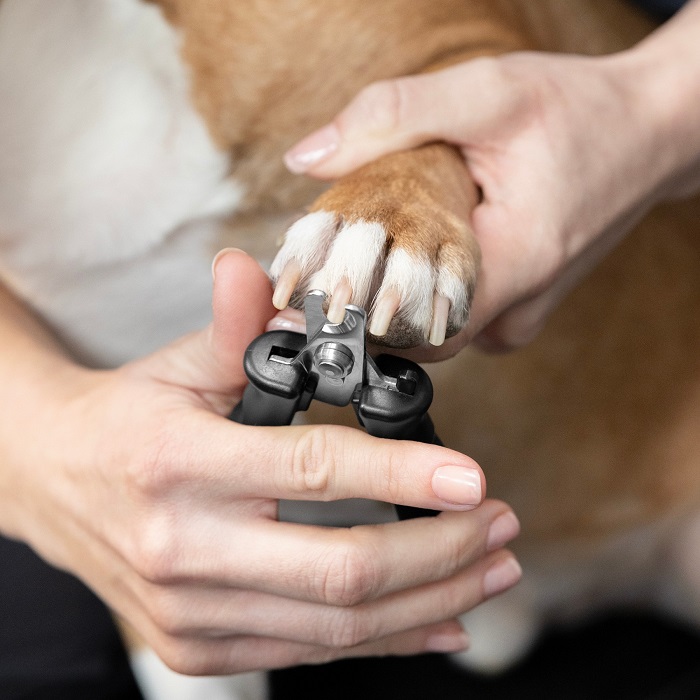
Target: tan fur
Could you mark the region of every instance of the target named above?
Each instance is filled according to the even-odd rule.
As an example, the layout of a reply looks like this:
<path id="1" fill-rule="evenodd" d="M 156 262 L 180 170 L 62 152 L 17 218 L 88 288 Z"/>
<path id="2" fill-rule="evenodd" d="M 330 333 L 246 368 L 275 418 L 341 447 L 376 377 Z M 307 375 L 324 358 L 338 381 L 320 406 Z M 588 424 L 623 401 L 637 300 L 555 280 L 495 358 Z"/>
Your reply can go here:
<path id="1" fill-rule="evenodd" d="M 297 0 L 285 3 L 282 16 L 279 4 L 270 1 L 236 3 L 229 0 L 152 0 L 162 5 L 167 16 L 183 33 L 183 56 L 192 69 L 194 85 L 193 98 L 203 115 L 216 142 L 236 156 L 233 176 L 247 184 L 250 209 L 307 205 L 314 187 L 305 178 L 291 177 L 283 167 L 279 155 L 299 138 L 331 118 L 359 90 L 373 80 L 421 71 L 455 56 L 524 48 L 527 44 L 509 24 L 506 13 L 488 2 L 467 3 L 456 0 L 437 3 L 430 0 L 332 3 Z"/>
<path id="2" fill-rule="evenodd" d="M 480 254 L 468 222 L 478 197 L 476 189 L 468 174 L 462 158 L 452 148 L 442 144 L 434 144 L 410 151 L 392 154 L 357 170 L 315 200 L 309 211 L 325 210 L 338 213 L 348 223 L 365 220 L 382 222 L 387 232 L 387 248 L 398 246 L 415 256 L 422 254 L 434 265 L 443 266 L 464 282 L 470 300 L 476 283 Z M 459 328 L 448 328 L 448 337 L 457 332 Z"/>
<path id="3" fill-rule="evenodd" d="M 456 368 L 445 365 L 431 369 L 439 388 L 444 385 L 450 399 L 436 401 L 433 412 L 437 422 L 455 438 L 453 443 L 483 462 L 491 494 L 506 497 L 525 523 L 521 543 L 544 539 L 599 538 L 696 505 L 700 496 L 700 329 L 696 316 L 700 303 L 700 238 L 697 231 L 700 203 L 696 200 L 659 209 L 565 302 L 533 345 L 507 356 L 489 357 L 470 351 L 457 361 L 465 375 L 456 391 L 448 389 Z M 454 416 L 460 416 L 461 426 L 454 425 Z"/>
<path id="4" fill-rule="evenodd" d="M 436 383 L 433 415 L 444 442 L 473 456 L 485 467 L 490 493 L 512 503 L 524 526 L 518 550 L 536 555 L 556 543 L 559 550 L 588 552 L 614 535 L 658 520 L 679 519 L 700 505 L 700 284 L 700 200 L 666 206 L 654 212 L 558 310 L 539 338 L 531 346 L 506 356 L 488 357 L 468 349 L 452 361 L 429 369 Z M 235 154 L 234 176 L 247 186 L 247 216 L 264 223 L 270 211 L 293 211 L 309 205 L 322 186 L 301 177 L 291 177 L 281 165 L 281 153 L 301 136 L 327 121 L 362 87 L 373 80 L 425 70 L 471 56 L 529 48 L 596 53 L 615 51 L 634 43 L 653 27 L 648 19 L 621 2 L 598 0 L 445 0 L 346 1 L 337 3 L 297 0 L 280 5 L 272 0 L 258 2 L 159 0 L 170 20 L 183 31 L 183 57 L 192 67 L 194 98 L 219 146 Z M 391 239 L 410 249 L 431 250 L 431 226 L 415 226 L 415 221 L 438 221 L 444 242 L 456 250 L 449 263 L 472 277 L 478 254 L 469 248 L 468 217 L 476 196 L 459 159 L 445 146 L 434 146 L 381 159 L 344 179 L 310 206 L 336 212 L 352 221 L 370 216 L 387 223 Z"/>

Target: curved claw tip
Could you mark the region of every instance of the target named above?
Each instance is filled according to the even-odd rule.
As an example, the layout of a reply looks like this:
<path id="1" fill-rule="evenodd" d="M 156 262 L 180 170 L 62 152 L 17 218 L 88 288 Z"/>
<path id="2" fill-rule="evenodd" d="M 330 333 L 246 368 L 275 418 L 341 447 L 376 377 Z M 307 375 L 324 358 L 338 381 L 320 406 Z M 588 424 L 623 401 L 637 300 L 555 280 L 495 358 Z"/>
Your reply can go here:
<path id="1" fill-rule="evenodd" d="M 273 306 L 279 310 L 283 310 L 287 307 L 299 281 L 301 274 L 301 270 L 299 265 L 295 260 L 290 260 L 283 269 L 276 282 L 272 300 Z"/>
<path id="2" fill-rule="evenodd" d="M 429 336 L 429 343 L 435 346 L 439 346 L 444 343 L 446 335 L 450 306 L 450 301 L 446 297 L 436 294 L 434 299 L 432 321 Z"/>

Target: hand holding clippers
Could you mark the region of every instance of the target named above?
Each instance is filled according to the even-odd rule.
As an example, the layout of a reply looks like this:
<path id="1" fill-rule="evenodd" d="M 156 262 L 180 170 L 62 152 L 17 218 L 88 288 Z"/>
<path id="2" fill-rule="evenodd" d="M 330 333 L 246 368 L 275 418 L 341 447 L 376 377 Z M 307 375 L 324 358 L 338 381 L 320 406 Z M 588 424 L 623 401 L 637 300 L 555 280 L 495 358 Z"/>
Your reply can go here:
<path id="1" fill-rule="evenodd" d="M 405 359 L 385 354 L 374 359 L 365 351 L 366 313 L 359 307 L 347 304 L 344 320 L 338 324 L 329 323 L 323 308 L 326 297 L 325 292 L 313 290 L 305 298 L 306 335 L 288 331 L 271 331 L 256 338 L 247 348 L 244 358 L 244 369 L 250 382 L 240 402 L 229 417 L 240 424 L 276 426 L 289 425 L 297 411 L 306 410 L 314 398 L 328 404 L 342 406 L 352 403 L 359 423 L 372 436 L 394 439 L 408 439 L 426 443 L 441 444 L 428 413 L 433 394 L 432 384 L 426 372 L 417 364 Z M 395 505 L 398 515 L 402 519 L 438 514 L 434 511 L 407 506 Z"/>

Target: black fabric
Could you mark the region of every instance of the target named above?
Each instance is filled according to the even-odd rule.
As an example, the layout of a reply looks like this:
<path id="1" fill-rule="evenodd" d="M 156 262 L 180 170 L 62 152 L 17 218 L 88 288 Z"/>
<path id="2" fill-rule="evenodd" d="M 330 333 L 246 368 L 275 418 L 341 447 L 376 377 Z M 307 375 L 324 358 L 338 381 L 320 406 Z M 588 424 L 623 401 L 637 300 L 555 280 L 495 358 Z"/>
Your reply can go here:
<path id="1" fill-rule="evenodd" d="M 662 19 L 667 19 L 680 9 L 688 0 L 630 0 L 632 3 L 637 5 L 654 15 Z"/>
<path id="2" fill-rule="evenodd" d="M 302 667 L 271 673 L 271 700 L 395 700 L 511 700 L 515 699 L 596 700 L 698 700 L 700 696 L 700 636 L 694 631 L 673 622 L 655 617 L 617 613 L 548 635 L 525 661 L 507 673 L 493 677 L 479 677 L 458 668 L 442 655 L 427 655 L 409 658 L 364 659 L 343 661 L 316 667 Z"/>
<path id="3" fill-rule="evenodd" d="M 131 673 L 126 654 L 109 612 L 94 594 L 75 578 L 48 565 L 23 544 L 0 538 L 0 699 L 5 700 L 62 700 L 103 699 L 140 700 L 141 696 Z"/>

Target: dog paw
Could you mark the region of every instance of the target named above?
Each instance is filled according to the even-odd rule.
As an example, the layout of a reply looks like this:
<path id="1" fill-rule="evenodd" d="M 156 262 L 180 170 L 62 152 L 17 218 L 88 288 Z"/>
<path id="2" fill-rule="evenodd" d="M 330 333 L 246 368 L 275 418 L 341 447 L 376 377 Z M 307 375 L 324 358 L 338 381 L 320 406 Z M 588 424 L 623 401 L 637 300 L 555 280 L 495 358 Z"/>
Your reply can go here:
<path id="1" fill-rule="evenodd" d="M 437 346 L 467 323 L 477 272 L 479 251 L 467 222 L 475 199 L 473 188 L 462 162 L 447 146 L 431 146 L 385 157 L 340 180 L 316 201 L 308 214 L 291 226 L 270 271 L 275 286 L 274 305 L 281 309 L 289 304 L 300 308 L 307 290 L 321 289 L 329 296 L 328 319 L 336 324 L 343 320 L 345 304 L 355 304 L 368 310 L 370 338 L 377 343 L 402 348 L 413 347 L 427 340 Z"/>

